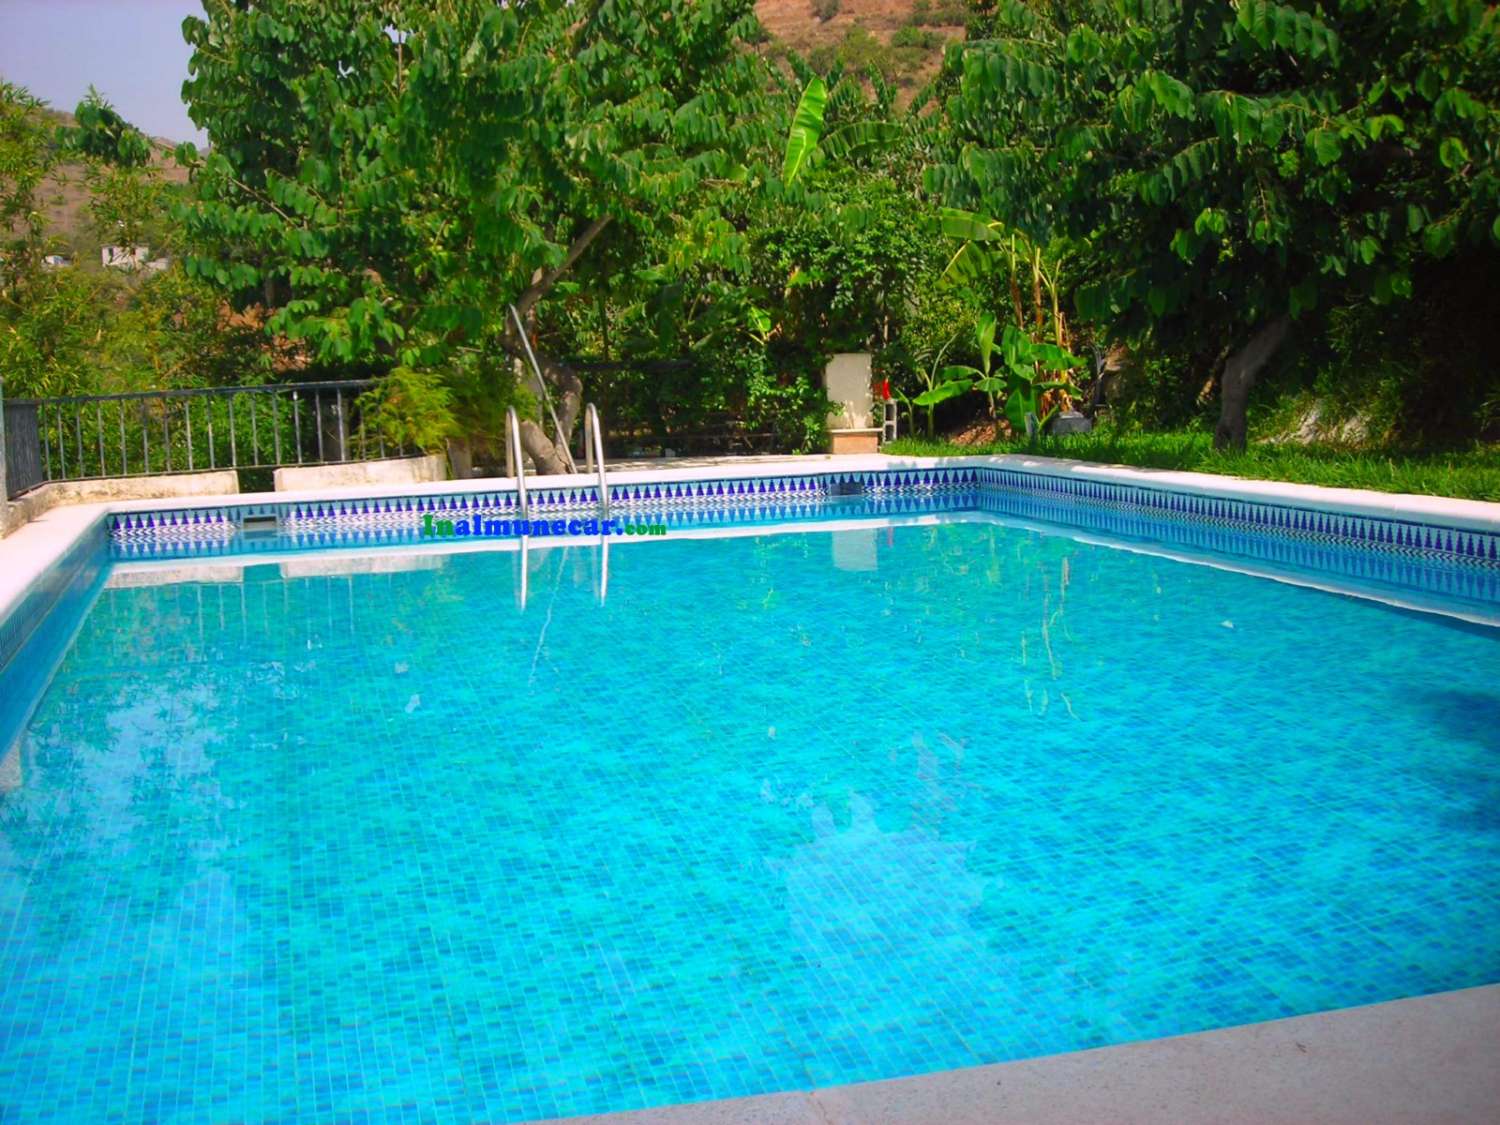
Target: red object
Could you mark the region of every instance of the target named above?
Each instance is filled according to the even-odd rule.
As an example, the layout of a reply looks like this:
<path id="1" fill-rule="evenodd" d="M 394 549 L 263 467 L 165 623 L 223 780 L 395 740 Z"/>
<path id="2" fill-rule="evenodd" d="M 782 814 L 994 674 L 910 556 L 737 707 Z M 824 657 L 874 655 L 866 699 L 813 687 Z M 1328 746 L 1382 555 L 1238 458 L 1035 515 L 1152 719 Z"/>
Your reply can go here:
<path id="1" fill-rule="evenodd" d="M 881 379 L 879 386 L 879 395 L 882 401 L 891 401 L 890 386 L 888 379 Z"/>

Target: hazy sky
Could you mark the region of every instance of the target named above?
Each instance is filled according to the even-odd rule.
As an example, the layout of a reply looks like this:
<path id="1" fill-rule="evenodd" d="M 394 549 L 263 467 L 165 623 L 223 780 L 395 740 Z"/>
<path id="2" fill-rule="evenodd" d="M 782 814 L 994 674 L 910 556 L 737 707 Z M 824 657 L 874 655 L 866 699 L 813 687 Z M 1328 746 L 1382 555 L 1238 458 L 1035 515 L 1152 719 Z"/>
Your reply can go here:
<path id="1" fill-rule="evenodd" d="M 175 141 L 205 139 L 191 124 L 179 93 L 191 51 L 181 37 L 183 17 L 203 10 L 197 0 L 0 0 L 0 77 L 26 88 L 56 109 L 71 112 L 92 83 L 126 118 L 149 134 Z"/>

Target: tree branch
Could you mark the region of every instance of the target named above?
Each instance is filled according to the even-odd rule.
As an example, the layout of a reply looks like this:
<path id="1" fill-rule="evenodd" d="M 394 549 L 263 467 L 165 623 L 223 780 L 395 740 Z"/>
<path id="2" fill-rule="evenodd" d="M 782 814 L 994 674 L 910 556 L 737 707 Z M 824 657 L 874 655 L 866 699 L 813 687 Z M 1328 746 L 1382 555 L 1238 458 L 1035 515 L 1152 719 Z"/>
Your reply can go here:
<path id="1" fill-rule="evenodd" d="M 534 306 L 540 301 L 559 279 L 582 255 L 593 241 L 611 221 L 607 214 L 594 219 L 570 244 L 561 263 L 557 266 L 542 273 L 540 277 L 520 295 L 515 304 L 522 321 L 526 320 Z"/>

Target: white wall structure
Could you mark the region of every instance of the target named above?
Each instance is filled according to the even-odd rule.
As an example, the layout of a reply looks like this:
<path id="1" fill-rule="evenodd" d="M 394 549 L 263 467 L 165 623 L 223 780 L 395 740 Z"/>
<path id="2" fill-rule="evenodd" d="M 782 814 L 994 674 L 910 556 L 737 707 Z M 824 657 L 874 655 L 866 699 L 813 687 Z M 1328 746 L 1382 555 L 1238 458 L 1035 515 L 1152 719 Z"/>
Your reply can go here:
<path id="1" fill-rule="evenodd" d="M 149 247 L 144 245 L 130 246 L 106 245 L 101 247 L 101 262 L 104 267 L 129 270 L 139 269 L 145 266 L 151 257 Z"/>
<path id="2" fill-rule="evenodd" d="M 868 429 L 874 426 L 871 386 L 872 358 L 869 353 L 843 353 L 832 356 L 825 369 L 825 387 L 833 407 L 829 415 L 829 429 Z"/>
<path id="3" fill-rule="evenodd" d="M 833 453 L 876 452 L 881 428 L 875 418 L 871 386 L 872 358 L 869 353 L 841 353 L 833 356 L 825 367 L 824 385 L 831 404 L 828 420 Z"/>

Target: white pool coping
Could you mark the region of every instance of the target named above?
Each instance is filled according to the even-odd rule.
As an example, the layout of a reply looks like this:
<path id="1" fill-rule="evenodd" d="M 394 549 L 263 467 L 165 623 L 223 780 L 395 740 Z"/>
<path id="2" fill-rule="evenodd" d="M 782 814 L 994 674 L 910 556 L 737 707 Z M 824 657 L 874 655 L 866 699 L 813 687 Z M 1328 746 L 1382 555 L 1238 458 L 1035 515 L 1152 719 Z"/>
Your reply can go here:
<path id="1" fill-rule="evenodd" d="M 571 1125 L 1086 1125 L 1412 1125 L 1478 1125 L 1500 1121 L 1500 984 L 1168 1038 L 882 1081 L 564 1119 Z"/>
<path id="2" fill-rule="evenodd" d="M 971 468 L 1009 469 L 1056 477 L 1147 487 L 1197 495 L 1281 504 L 1350 515 L 1392 518 L 1500 533 L 1500 503 L 1244 479 L 1201 473 L 1138 468 L 1016 454 L 963 457 L 923 457 L 867 454 L 691 459 L 659 467 L 610 470 L 609 482 L 615 485 L 902 469 Z M 188 511 L 209 507 L 333 501 L 338 499 L 461 494 L 515 489 L 514 478 L 477 478 L 469 480 L 101 502 L 55 507 L 0 541 L 0 620 L 22 600 L 48 568 L 100 520 L 112 513 L 148 511 Z M 528 489 L 594 488 L 597 478 L 584 474 L 528 478 Z"/>

